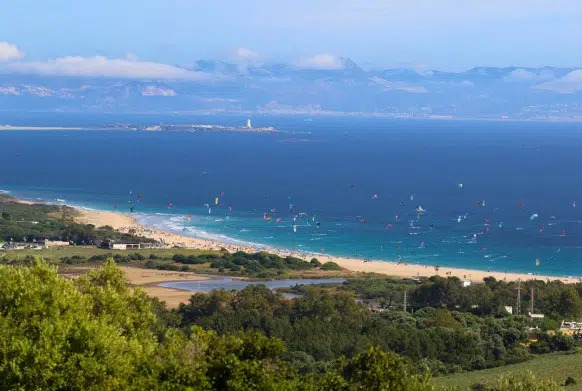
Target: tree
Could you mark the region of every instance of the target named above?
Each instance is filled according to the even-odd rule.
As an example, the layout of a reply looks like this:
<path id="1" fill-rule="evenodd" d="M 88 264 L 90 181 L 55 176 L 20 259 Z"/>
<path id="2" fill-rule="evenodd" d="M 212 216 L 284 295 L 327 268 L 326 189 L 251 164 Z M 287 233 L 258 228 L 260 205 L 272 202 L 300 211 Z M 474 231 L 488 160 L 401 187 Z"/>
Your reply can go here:
<path id="1" fill-rule="evenodd" d="M 317 267 L 321 267 L 322 265 L 322 264 L 317 258 L 313 258 L 310 260 L 310 264 L 317 268 Z"/>
<path id="2" fill-rule="evenodd" d="M 58 277 L 56 269 L 39 260 L 31 267 L 16 267 L 0 266 L 0 332 L 2 336 L 0 343 L 0 389 L 126 389 L 139 385 L 139 369 L 155 350 L 156 345 L 152 327 L 153 314 L 149 310 L 143 293 L 139 290 L 133 293 L 123 289 L 116 280 L 118 276 L 112 265 L 104 270 L 95 272 L 87 279 L 77 283 Z M 82 286 L 88 290 L 83 292 L 76 286 Z"/>
<path id="3" fill-rule="evenodd" d="M 357 356 L 340 367 L 340 372 L 347 381 L 352 384 L 346 389 L 353 390 L 363 390 L 378 391 L 382 390 L 423 391 L 435 390 L 434 386 L 430 383 L 430 376 L 426 370 L 421 371 L 419 375 L 412 371 L 412 367 L 408 361 L 391 352 L 387 352 L 371 346 L 367 351 Z"/>

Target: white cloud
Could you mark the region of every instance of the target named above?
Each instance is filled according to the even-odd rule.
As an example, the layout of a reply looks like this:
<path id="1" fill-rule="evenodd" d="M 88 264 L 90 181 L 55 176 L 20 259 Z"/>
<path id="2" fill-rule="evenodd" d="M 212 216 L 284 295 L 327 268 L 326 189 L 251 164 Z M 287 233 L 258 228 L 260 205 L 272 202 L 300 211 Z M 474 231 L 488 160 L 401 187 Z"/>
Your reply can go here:
<path id="1" fill-rule="evenodd" d="M 578 91 L 582 91 L 582 70 L 575 70 L 571 72 L 560 78 L 543 83 L 536 86 L 534 88 L 538 89 L 551 91 L 561 93 L 573 93 Z"/>
<path id="2" fill-rule="evenodd" d="M 335 56 L 328 54 L 323 53 L 310 57 L 300 57 L 296 63 L 296 67 L 300 68 L 311 69 L 339 69 L 343 68 L 343 64 L 341 60 Z"/>
<path id="3" fill-rule="evenodd" d="M 261 58 L 261 54 L 260 53 L 247 48 L 245 48 L 239 47 L 234 50 L 234 55 L 235 59 L 242 61 L 248 61 L 250 62 L 259 60 Z"/>
<path id="4" fill-rule="evenodd" d="M 556 76 L 551 71 L 547 70 L 535 71 L 531 71 L 526 69 L 518 68 L 509 73 L 504 79 L 505 81 L 514 82 L 531 82 L 535 81 L 539 82 L 552 79 Z"/>
<path id="5" fill-rule="evenodd" d="M 5 41 L 0 41 L 0 61 L 5 61 L 17 59 L 24 57 L 24 53 L 15 45 L 9 43 Z"/>
<path id="6" fill-rule="evenodd" d="M 402 82 L 395 82 L 391 81 L 375 76 L 368 79 L 375 83 L 379 84 L 383 86 L 385 90 L 395 90 L 402 91 L 410 93 L 419 93 L 423 94 L 428 92 L 425 87 L 421 86 L 410 85 Z"/>
<path id="7" fill-rule="evenodd" d="M 127 52 L 125 56 L 125 59 L 129 61 L 138 61 L 138 57 L 135 53 L 131 52 Z"/>
<path id="8" fill-rule="evenodd" d="M 20 62 L 13 62 L 1 66 L 0 70 L 14 73 L 48 75 L 98 77 L 129 78 L 185 80 L 203 80 L 211 77 L 208 73 L 191 71 L 174 66 L 160 63 L 141 61 L 137 61 L 135 54 L 127 59 L 112 59 L 102 56 L 86 57 L 74 56 L 62 57 L 46 61 Z"/>

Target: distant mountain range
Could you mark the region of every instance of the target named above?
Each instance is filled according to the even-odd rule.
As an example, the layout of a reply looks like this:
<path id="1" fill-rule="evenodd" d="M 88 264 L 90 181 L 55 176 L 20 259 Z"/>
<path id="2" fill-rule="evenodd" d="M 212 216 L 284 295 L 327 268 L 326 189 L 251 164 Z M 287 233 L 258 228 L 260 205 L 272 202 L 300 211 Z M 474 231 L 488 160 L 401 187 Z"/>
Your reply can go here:
<path id="1" fill-rule="evenodd" d="M 407 69 L 370 70 L 362 68 L 349 59 L 341 59 L 341 65 L 334 69 L 310 69 L 284 64 L 244 65 L 220 61 L 202 60 L 180 68 L 197 71 L 210 76 L 197 81 L 153 80 L 66 76 L 48 76 L 0 73 L 0 110 L 36 111 L 145 112 L 174 112 L 304 114 L 336 114 L 341 113 L 390 116 L 515 118 L 524 119 L 582 119 L 582 68 L 530 68 L 510 67 L 504 68 L 480 67 L 461 72 L 449 72 Z"/>

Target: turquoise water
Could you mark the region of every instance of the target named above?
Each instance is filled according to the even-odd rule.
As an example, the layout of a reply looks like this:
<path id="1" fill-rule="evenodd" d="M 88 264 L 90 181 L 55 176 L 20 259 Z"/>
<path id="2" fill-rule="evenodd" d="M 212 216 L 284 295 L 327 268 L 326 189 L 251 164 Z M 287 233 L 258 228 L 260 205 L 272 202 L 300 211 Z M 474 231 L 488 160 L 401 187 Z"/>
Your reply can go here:
<path id="1" fill-rule="evenodd" d="M 77 206 L 130 213 L 131 208 L 141 222 L 182 234 L 300 251 L 379 260 L 400 260 L 410 263 L 557 275 L 582 276 L 582 180 L 576 172 L 582 165 L 582 134 L 580 124 L 399 120 L 344 118 L 257 117 L 252 119 L 255 126 L 274 126 L 291 133 L 269 134 L 171 133 L 138 133 L 119 131 L 0 132 L 0 188 L 21 197 L 53 201 L 58 198 Z M 0 118 L 0 123 L 19 125 L 52 125 L 93 127 L 114 122 L 153 123 L 210 123 L 230 125 L 246 122 L 243 117 L 92 117 L 55 115 L 45 119 L 38 113 L 30 118 Z M 417 206 L 425 210 L 419 218 Z"/>

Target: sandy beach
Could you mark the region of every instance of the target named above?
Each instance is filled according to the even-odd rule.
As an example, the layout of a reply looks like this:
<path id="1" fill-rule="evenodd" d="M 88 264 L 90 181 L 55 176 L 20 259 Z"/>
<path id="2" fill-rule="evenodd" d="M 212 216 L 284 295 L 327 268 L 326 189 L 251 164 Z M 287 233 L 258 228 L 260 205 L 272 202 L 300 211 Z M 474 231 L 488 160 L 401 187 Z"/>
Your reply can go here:
<path id="1" fill-rule="evenodd" d="M 455 276 L 463 280 L 478 282 L 482 281 L 485 277 L 492 276 L 499 280 L 514 281 L 519 279 L 524 280 L 537 279 L 548 280 L 560 280 L 566 283 L 579 282 L 578 278 L 571 278 L 520 273 L 491 272 L 479 270 L 445 267 L 440 267 L 437 271 L 434 265 L 421 265 L 402 263 L 378 261 L 365 262 L 365 260 L 330 256 L 325 254 L 315 256 L 322 262 L 332 261 L 351 271 L 379 273 L 397 277 L 428 277 L 437 274 L 443 276 Z M 187 237 L 141 225 L 129 215 L 120 213 L 79 209 L 80 215 L 77 221 L 98 226 L 109 225 L 123 232 L 131 232 L 163 242 L 171 246 L 211 250 L 218 250 L 224 248 L 231 252 L 241 251 L 250 252 L 255 252 L 259 250 L 251 246 L 238 246 L 226 243 L 220 243 L 204 239 Z M 284 256 L 290 255 L 309 260 L 313 256 L 291 251 L 275 249 L 268 249 L 268 251 Z"/>

